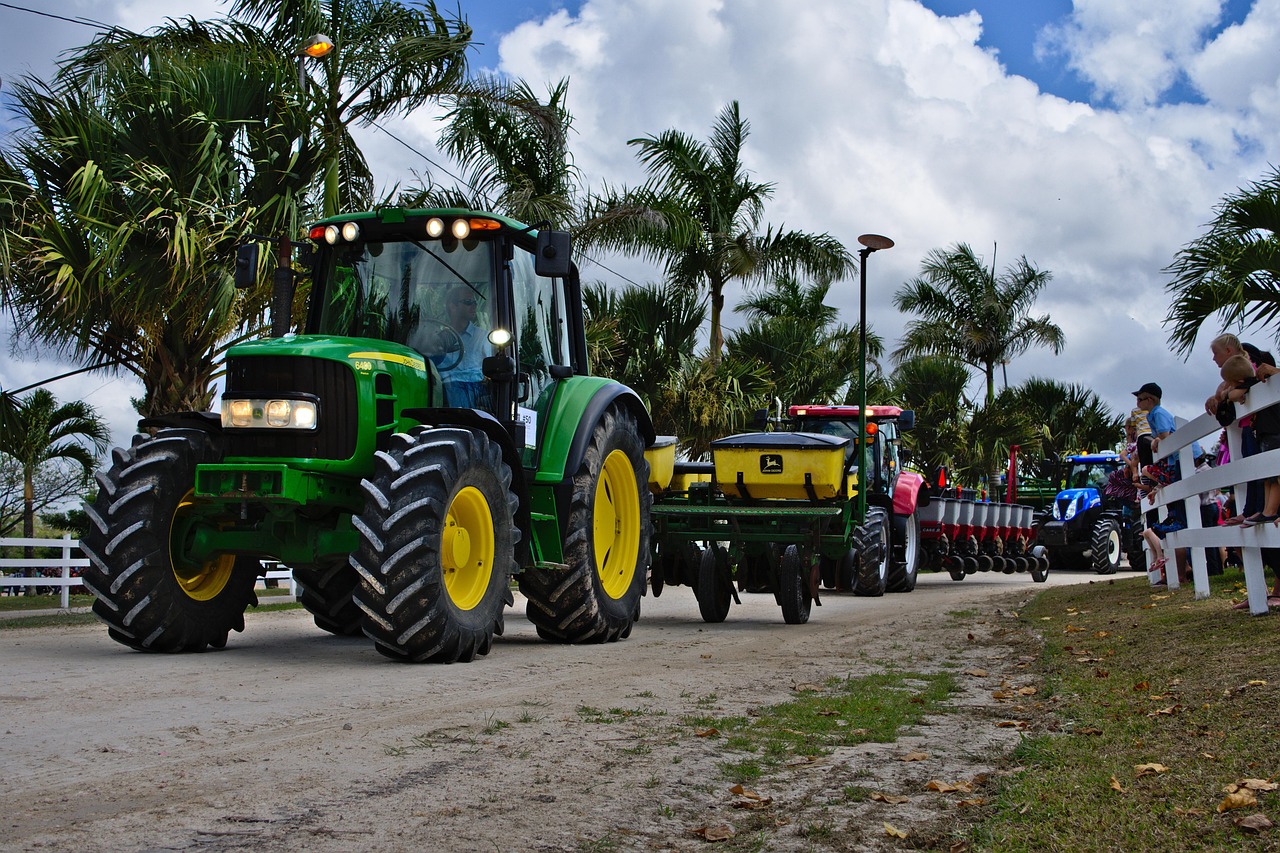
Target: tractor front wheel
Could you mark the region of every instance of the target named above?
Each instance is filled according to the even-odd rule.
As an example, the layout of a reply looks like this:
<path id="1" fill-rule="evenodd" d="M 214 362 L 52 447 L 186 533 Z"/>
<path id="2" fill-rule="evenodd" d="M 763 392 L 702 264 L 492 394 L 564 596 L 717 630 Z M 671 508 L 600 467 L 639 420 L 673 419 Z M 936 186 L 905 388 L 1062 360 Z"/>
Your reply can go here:
<path id="1" fill-rule="evenodd" d="M 251 557 L 223 554 L 205 558 L 191 557 L 191 550 L 198 538 L 207 538 L 221 523 L 193 493 L 196 465 L 221 461 L 222 454 L 212 436 L 197 430 L 163 429 L 153 437 L 138 436 L 130 450 L 115 449 L 113 467 L 98 477 L 99 495 L 85 510 L 91 524 L 81 543 L 91 562 L 83 574 L 84 584 L 95 594 L 94 613 L 108 625 L 110 637 L 136 650 L 167 652 L 197 651 L 225 646 L 230 631 L 243 631 L 245 609 L 256 602 L 254 587 L 262 565 Z"/>
<path id="2" fill-rule="evenodd" d="M 494 636 L 503 633 L 503 608 L 514 601 L 508 582 L 515 569 L 515 546 L 521 534 L 514 521 L 519 500 L 511 488 L 512 475 L 498 446 L 479 430 L 416 427 L 410 433 L 393 435 L 390 450 L 376 453 L 374 477 L 361 482 L 367 501 L 363 512 L 352 519 L 360 540 L 350 562 L 360 578 L 354 600 L 363 612 L 362 628 L 383 655 L 401 661 L 453 663 L 488 653 Z"/>
<path id="3" fill-rule="evenodd" d="M 1118 569 L 1122 554 L 1122 545 L 1119 527 L 1113 519 L 1101 518 L 1095 524 L 1092 533 L 1090 555 L 1091 566 L 1097 574 L 1114 574 Z"/>
<path id="4" fill-rule="evenodd" d="M 644 458 L 644 446 L 635 417 L 618 405 L 606 411 L 595 425 L 581 463 L 573 475 L 564 552 L 567 570 L 554 570 L 537 567 L 526 569 L 520 576 L 520 590 L 528 599 L 527 614 L 542 638 L 555 642 L 578 643 L 609 642 L 628 637 L 638 616 L 650 554 L 650 509 L 652 498 L 647 486 L 648 466 Z"/>
<path id="5" fill-rule="evenodd" d="M 893 516 L 893 525 L 892 565 L 887 578 L 886 588 L 888 592 L 912 592 L 916 586 L 922 555 L 919 518 L 914 514 L 906 516 Z"/>

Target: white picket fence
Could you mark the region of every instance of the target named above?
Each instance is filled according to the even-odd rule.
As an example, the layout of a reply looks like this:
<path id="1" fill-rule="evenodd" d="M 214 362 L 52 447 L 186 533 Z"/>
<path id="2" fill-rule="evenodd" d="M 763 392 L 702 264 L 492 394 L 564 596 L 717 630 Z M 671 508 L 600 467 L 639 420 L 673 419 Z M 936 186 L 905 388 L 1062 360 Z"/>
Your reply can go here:
<path id="1" fill-rule="evenodd" d="M 1183 475 L 1179 481 L 1157 490 L 1157 509 L 1182 500 L 1186 512 L 1187 528 L 1167 534 L 1164 545 L 1168 562 L 1166 572 L 1169 588 L 1179 587 L 1172 549 L 1188 547 L 1195 549 L 1229 547 L 1241 548 L 1249 610 L 1254 616 L 1267 613 L 1268 586 L 1261 555 L 1262 548 L 1280 548 L 1280 528 L 1270 524 L 1248 527 L 1235 526 L 1201 527 L 1200 493 L 1232 486 L 1235 492 L 1237 512 L 1243 512 L 1247 482 L 1280 477 L 1280 450 L 1257 454 L 1246 458 L 1241 457 L 1241 431 L 1237 421 L 1226 428 L 1230 463 L 1196 474 L 1191 443 L 1197 440 L 1206 451 L 1215 441 L 1222 428 L 1213 415 L 1205 413 L 1190 421 L 1180 419 L 1176 431 L 1160 442 L 1155 458 L 1161 459 L 1177 455 Z M 1258 384 L 1251 389 L 1245 402 L 1236 404 L 1237 417 L 1242 417 L 1280 403 L 1280 377 L 1273 377 L 1269 382 Z M 1210 595 L 1206 559 L 1193 559 L 1192 579 L 1197 600 Z M 1148 573 L 1153 584 L 1159 580 L 1159 572 Z M 1143 501 L 1144 511 L 1152 506 Z"/>
<path id="2" fill-rule="evenodd" d="M 9 548 L 59 548 L 62 556 L 54 558 L 0 558 L 0 590 L 7 594 L 20 588 L 29 587 L 60 587 L 60 608 L 65 610 L 70 608 L 70 589 L 81 584 L 80 579 L 72 574 L 73 569 L 82 570 L 90 564 L 88 558 L 81 555 L 78 541 L 66 535 L 59 539 L 27 538 L 0 538 L 0 547 Z M 265 579 L 288 581 L 291 595 L 296 599 L 297 589 L 291 571 L 275 562 L 263 561 L 264 572 L 259 584 Z M 34 577 L 17 576 L 12 573 L 18 571 L 30 573 L 50 569 L 59 570 L 59 577 L 38 576 Z"/>

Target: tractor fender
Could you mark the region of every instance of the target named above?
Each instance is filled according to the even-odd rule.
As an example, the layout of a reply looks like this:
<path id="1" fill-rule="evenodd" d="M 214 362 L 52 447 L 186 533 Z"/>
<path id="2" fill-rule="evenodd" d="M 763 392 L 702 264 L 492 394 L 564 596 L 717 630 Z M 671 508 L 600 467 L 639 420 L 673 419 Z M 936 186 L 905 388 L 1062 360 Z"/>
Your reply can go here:
<path id="1" fill-rule="evenodd" d="M 929 497 L 924 477 L 916 472 L 903 471 L 898 474 L 894 488 L 893 501 L 893 514 L 901 516 L 911 516 L 919 506 L 926 506 L 929 502 Z"/>
<path id="2" fill-rule="evenodd" d="M 651 445 L 656 435 L 649 413 L 638 395 L 626 385 L 605 378 L 577 376 L 558 381 L 549 406 L 541 415 L 547 424 L 541 434 L 541 451 L 535 482 L 546 484 L 558 484 L 581 464 L 596 424 L 611 405 L 618 403 L 634 416 L 646 446 Z"/>

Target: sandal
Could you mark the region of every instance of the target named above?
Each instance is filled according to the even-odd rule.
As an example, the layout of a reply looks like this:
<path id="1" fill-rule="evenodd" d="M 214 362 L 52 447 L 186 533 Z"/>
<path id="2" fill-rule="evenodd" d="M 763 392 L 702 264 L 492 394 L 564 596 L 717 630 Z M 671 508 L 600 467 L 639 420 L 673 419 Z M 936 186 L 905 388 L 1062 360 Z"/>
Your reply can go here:
<path id="1" fill-rule="evenodd" d="M 1268 515 L 1261 513 L 1258 513 L 1245 519 L 1241 523 L 1241 527 L 1250 527 L 1268 523 L 1274 523 L 1280 516 L 1272 515 Z"/>

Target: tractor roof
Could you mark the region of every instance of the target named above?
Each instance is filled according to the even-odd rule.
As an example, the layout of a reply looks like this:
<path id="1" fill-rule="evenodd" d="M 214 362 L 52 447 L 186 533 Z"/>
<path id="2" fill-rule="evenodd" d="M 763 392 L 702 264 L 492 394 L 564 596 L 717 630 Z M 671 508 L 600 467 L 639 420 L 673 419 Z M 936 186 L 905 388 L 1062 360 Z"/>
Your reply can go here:
<path id="1" fill-rule="evenodd" d="M 1069 463 L 1077 463 L 1120 462 L 1120 456 L 1113 452 L 1100 452 L 1091 454 L 1078 454 L 1067 456 L 1064 460 Z"/>
<path id="2" fill-rule="evenodd" d="M 788 408 L 789 417 L 834 418 L 859 418 L 859 405 L 794 405 Z M 885 419 L 898 418 L 903 411 L 899 406 L 873 405 L 867 407 L 867 416 L 871 419 Z"/>

